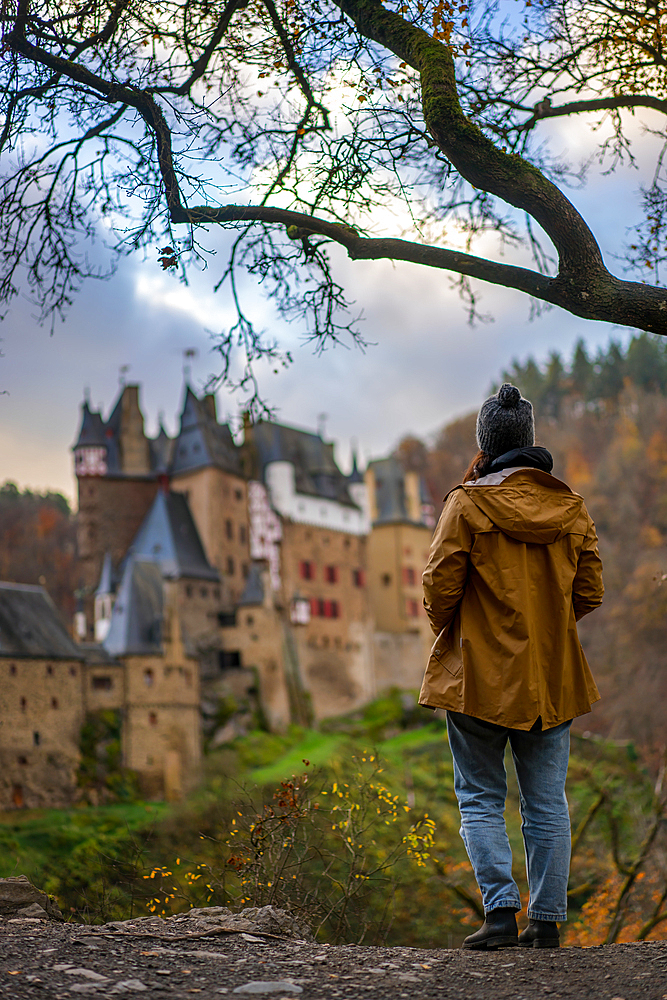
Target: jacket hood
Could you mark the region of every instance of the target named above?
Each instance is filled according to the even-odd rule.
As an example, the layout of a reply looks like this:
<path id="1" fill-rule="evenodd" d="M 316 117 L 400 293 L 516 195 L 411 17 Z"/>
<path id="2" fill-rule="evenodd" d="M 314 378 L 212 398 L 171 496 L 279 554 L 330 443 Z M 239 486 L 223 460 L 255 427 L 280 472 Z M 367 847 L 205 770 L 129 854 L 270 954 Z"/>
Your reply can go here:
<path id="1" fill-rule="evenodd" d="M 541 446 L 527 446 L 529 447 L 516 448 L 499 456 L 492 461 L 488 467 L 485 474 L 501 471 L 506 468 L 517 467 L 529 467 L 539 469 L 547 473 L 551 473 L 554 464 L 552 455 L 547 449 Z"/>
<path id="2" fill-rule="evenodd" d="M 570 532 L 578 519 L 582 510 L 583 498 L 572 492 L 567 485 L 549 474 L 535 469 L 523 469 L 510 475 L 501 484 L 490 486 L 477 486 L 463 487 L 468 497 L 504 534 L 515 540 L 526 543 L 551 544 Z"/>

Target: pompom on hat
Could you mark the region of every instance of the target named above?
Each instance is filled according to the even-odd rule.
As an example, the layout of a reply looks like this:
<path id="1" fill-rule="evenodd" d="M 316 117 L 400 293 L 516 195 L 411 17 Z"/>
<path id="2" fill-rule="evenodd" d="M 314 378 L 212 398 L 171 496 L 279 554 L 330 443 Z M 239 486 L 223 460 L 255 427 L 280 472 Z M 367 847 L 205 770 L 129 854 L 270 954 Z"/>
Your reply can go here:
<path id="1" fill-rule="evenodd" d="M 533 446 L 535 436 L 533 410 L 532 404 L 522 396 L 518 388 L 510 383 L 504 383 L 495 395 L 491 396 L 483 403 L 477 418 L 476 433 L 478 446 L 482 452 L 494 458 L 514 449 Z"/>

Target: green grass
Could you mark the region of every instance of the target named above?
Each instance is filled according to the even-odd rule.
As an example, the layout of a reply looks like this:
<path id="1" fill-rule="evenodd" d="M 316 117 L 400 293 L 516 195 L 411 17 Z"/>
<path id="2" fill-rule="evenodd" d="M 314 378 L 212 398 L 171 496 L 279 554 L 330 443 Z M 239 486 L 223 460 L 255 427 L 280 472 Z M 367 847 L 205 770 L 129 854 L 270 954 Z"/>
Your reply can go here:
<path id="1" fill-rule="evenodd" d="M 0 876 L 25 874 L 39 887 L 56 896 L 64 914 L 97 922 L 147 913 L 148 896 L 157 883 L 143 881 L 154 865 L 172 869 L 179 857 L 192 866 L 202 862 L 226 866 L 226 845 L 236 818 L 275 803 L 274 789 L 294 775 L 317 774 L 312 793 L 331 795 L 333 783 L 343 781 L 355 796 L 355 773 L 373 767 L 362 758 L 377 755 L 382 769 L 380 781 L 401 805 L 410 803 L 410 823 L 426 812 L 435 822 L 434 868 L 416 868 L 392 893 L 397 924 L 391 940 L 429 947 L 445 925 L 456 938 L 466 932 L 466 919 L 477 920 L 452 892 L 452 885 L 476 892 L 458 830 L 460 820 L 453 788 L 453 768 L 444 725 L 437 720 L 405 708 L 405 697 L 392 693 L 346 719 L 332 720 L 315 731 L 293 726 L 284 735 L 255 731 L 208 755 L 203 783 L 187 801 L 174 806 L 158 803 L 131 802 L 99 807 L 83 806 L 69 809 L 0 812 Z M 568 787 L 574 828 L 604 786 L 608 790 L 611 813 L 599 810 L 573 865 L 573 885 L 589 887 L 575 900 L 578 908 L 610 870 L 610 821 L 615 823 L 616 839 L 623 857 L 631 859 L 639 846 L 651 805 L 652 789 L 633 748 L 574 737 Z M 514 851 L 517 882 L 526 889 L 516 781 L 508 758 L 508 833 Z M 380 825 L 367 831 L 372 852 L 387 832 Z M 197 905 L 227 901 L 204 895 Z M 187 908 L 186 896 L 175 900 L 174 908 Z"/>

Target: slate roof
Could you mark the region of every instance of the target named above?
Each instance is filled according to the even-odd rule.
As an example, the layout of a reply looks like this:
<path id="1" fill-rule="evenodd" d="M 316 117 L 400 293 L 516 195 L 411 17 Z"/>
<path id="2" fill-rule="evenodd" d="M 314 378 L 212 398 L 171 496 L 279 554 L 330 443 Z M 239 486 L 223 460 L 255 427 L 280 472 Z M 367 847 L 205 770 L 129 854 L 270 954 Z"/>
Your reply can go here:
<path id="1" fill-rule="evenodd" d="M 66 659 L 83 659 L 82 653 L 69 634 L 66 627 L 50 597 L 43 587 L 4 582 L 0 582 L 0 657 Z"/>
<path id="2" fill-rule="evenodd" d="M 160 488 L 129 550 L 132 555 L 153 560 L 158 563 L 164 576 L 175 579 L 184 577 L 219 581 L 219 574 L 208 562 L 185 496 L 176 492 L 166 492 Z"/>
<path id="3" fill-rule="evenodd" d="M 158 434 L 155 439 L 149 439 L 149 453 L 151 470 L 158 474 L 166 473 L 171 463 L 175 443 L 174 439 L 170 439 L 161 423 Z"/>
<path id="4" fill-rule="evenodd" d="M 264 601 L 264 589 L 262 579 L 262 570 L 265 564 L 255 561 L 250 564 L 249 571 L 244 590 L 238 602 L 238 606 L 253 606 L 262 605 Z"/>
<path id="5" fill-rule="evenodd" d="M 160 565 L 155 561 L 133 555 L 127 560 L 112 613 L 109 631 L 102 645 L 110 656 L 158 654 L 162 651 L 161 639 L 163 615 L 163 580 Z"/>
<path id="6" fill-rule="evenodd" d="M 352 454 L 352 468 L 350 473 L 347 478 L 347 481 L 350 485 L 364 482 L 364 477 L 358 467 L 356 449 L 353 449 Z"/>
<path id="7" fill-rule="evenodd" d="M 82 406 L 82 413 L 81 424 L 77 440 L 73 447 L 75 449 L 81 447 L 93 447 L 106 446 L 107 442 L 105 435 L 105 426 L 100 413 L 95 411 L 91 411 L 87 400 L 85 400 Z"/>
<path id="8" fill-rule="evenodd" d="M 236 446 L 228 426 L 217 422 L 214 412 L 210 409 L 205 399 L 198 399 L 187 385 L 181 418 L 180 431 L 174 444 L 170 472 L 177 473 L 207 466 L 213 466 L 241 477 L 242 471 L 240 449 Z"/>
<path id="9" fill-rule="evenodd" d="M 260 421 L 252 427 L 251 440 L 259 466 L 259 475 L 265 481 L 265 470 L 268 464 L 277 461 L 289 462 L 295 467 L 295 490 L 299 493 L 333 500 L 357 508 L 348 491 L 348 480 L 335 463 L 333 443 L 324 441 L 318 434 L 268 421 Z"/>

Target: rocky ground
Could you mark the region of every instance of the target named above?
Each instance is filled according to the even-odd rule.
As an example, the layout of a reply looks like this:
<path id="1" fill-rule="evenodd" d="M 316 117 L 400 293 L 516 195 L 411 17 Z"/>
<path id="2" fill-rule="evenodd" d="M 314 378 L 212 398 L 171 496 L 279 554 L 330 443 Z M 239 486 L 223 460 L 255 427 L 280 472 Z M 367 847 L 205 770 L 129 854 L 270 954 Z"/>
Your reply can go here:
<path id="1" fill-rule="evenodd" d="M 667 995 L 667 943 L 649 943 L 582 949 L 543 951 L 513 948 L 493 953 L 352 946 L 323 946 L 303 938 L 223 930 L 224 919 L 210 919 L 200 910 L 199 915 L 164 921 L 152 918 L 94 928 L 30 918 L 4 919 L 0 924 L 0 992 L 10 998 L 72 998 L 82 994 L 100 998 L 124 996 L 158 1000 L 195 996 L 217 1000 L 221 996 L 266 996 L 277 1000 L 321 998 L 390 998 L 492 1000 L 536 1000 L 562 998 L 603 998 L 607 1000 L 663 1000 Z"/>

